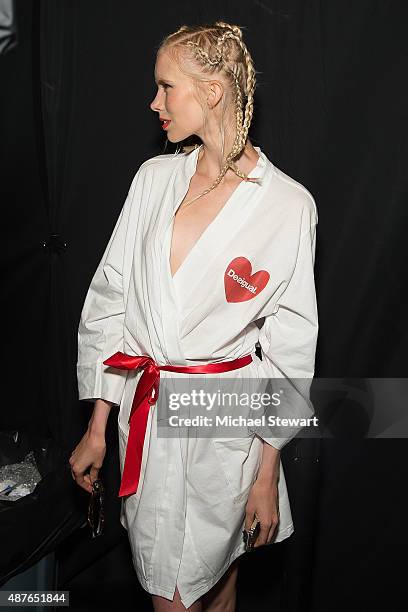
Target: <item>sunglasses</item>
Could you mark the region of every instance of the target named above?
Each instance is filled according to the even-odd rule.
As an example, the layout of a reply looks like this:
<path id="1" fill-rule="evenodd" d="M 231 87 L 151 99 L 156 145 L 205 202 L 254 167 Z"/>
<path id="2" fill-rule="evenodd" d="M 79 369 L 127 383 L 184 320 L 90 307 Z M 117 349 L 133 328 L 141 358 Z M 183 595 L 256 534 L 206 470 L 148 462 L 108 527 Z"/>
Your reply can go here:
<path id="1" fill-rule="evenodd" d="M 90 527 L 93 539 L 103 533 L 104 519 L 104 488 L 101 480 L 97 479 L 92 484 L 92 490 L 89 502 L 87 520 Z"/>

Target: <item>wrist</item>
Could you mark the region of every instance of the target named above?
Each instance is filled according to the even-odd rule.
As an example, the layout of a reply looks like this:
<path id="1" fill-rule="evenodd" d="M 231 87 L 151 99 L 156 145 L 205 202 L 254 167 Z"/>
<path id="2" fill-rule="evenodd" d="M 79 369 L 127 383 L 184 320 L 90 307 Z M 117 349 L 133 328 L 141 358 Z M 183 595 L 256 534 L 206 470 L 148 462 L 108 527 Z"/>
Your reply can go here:
<path id="1" fill-rule="evenodd" d="M 278 481 L 279 477 L 279 469 L 269 469 L 271 468 L 266 469 L 261 466 L 258 472 L 257 479 L 256 479 L 260 484 L 271 485 L 276 485 Z"/>
<path id="2" fill-rule="evenodd" d="M 107 423 L 112 405 L 112 402 L 107 401 L 102 399 L 97 399 L 95 403 L 94 409 L 88 425 L 88 432 L 92 437 L 96 437 L 100 438 L 105 436 L 105 432 Z"/>
<path id="3" fill-rule="evenodd" d="M 100 438 L 105 437 L 106 425 L 106 420 L 102 419 L 97 419 L 91 418 L 88 425 L 88 435 L 91 437 Z"/>
<path id="4" fill-rule="evenodd" d="M 277 483 L 279 477 L 280 465 L 280 451 L 265 441 L 263 441 L 262 459 L 259 467 L 257 480 L 267 483 Z"/>

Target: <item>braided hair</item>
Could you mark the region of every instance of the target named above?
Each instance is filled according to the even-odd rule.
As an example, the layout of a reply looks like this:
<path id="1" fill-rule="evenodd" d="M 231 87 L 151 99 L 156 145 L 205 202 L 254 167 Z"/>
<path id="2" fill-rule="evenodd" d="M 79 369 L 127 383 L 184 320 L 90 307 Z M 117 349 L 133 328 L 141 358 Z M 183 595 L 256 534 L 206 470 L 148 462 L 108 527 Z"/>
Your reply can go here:
<path id="1" fill-rule="evenodd" d="M 256 178 L 250 178 L 238 168 L 234 161 L 240 154 L 245 147 L 253 115 L 254 101 L 254 93 L 256 86 L 256 73 L 251 56 L 243 40 L 241 27 L 218 21 L 213 25 L 188 26 L 183 25 L 175 32 L 165 37 L 158 48 L 158 52 L 165 50 L 170 53 L 178 64 L 182 72 L 189 74 L 182 66 L 182 58 L 191 60 L 200 67 L 200 72 L 207 74 L 222 74 L 231 85 L 235 96 L 235 117 L 236 121 L 235 138 L 230 152 L 224 158 L 224 122 L 220 126 L 222 138 L 222 154 L 223 164 L 219 174 L 211 186 L 193 200 L 201 197 L 217 187 L 229 169 L 245 181 L 258 182 Z M 198 146 L 183 146 L 183 152 L 187 153 Z"/>

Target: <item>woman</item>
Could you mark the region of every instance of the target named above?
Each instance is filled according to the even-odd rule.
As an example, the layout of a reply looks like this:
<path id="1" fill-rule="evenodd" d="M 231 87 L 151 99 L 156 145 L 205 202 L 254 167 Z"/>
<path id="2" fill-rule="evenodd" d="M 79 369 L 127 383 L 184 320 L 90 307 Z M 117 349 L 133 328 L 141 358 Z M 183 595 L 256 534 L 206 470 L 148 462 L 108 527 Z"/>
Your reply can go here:
<path id="1" fill-rule="evenodd" d="M 255 547 L 289 538 L 294 529 L 279 451 L 294 434 L 278 435 L 265 428 L 249 427 L 245 437 L 221 438 L 158 435 L 156 413 L 164 394 L 159 390 L 158 379 L 193 380 L 195 373 L 220 382 L 226 377 L 238 385 L 249 379 L 295 380 L 299 396 L 307 399 L 313 374 L 318 325 L 313 273 L 317 211 L 312 194 L 272 164 L 259 147 L 253 147 L 247 135 L 253 112 L 255 69 L 239 28 L 219 21 L 212 26 L 183 27 L 160 43 L 154 72 L 158 90 L 150 108 L 158 114 L 169 141 L 178 143 L 192 136 L 201 143 L 178 154 L 156 156 L 143 163 L 136 174 L 125 203 L 85 299 L 78 334 L 78 378 L 80 399 L 96 402 L 88 430 L 72 454 L 70 462 L 74 480 L 89 493 L 105 456 L 105 428 L 111 405 L 118 405 L 122 508 L 121 523 L 128 531 L 136 573 L 144 589 L 152 594 L 154 610 L 234 610 L 238 558 L 246 551 L 242 533 L 258 516 L 261 528 Z M 254 352 L 259 343 L 263 360 Z"/>

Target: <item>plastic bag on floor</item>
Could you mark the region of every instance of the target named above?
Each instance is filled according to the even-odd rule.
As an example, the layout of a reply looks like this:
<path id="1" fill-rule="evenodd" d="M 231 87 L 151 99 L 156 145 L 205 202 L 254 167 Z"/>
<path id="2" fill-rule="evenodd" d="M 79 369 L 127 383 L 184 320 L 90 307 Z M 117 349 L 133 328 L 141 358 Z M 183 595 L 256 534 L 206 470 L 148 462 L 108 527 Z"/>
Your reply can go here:
<path id="1" fill-rule="evenodd" d="M 6 499 L 13 501 L 32 493 L 38 483 L 41 479 L 41 475 L 38 469 L 33 450 L 31 450 L 24 458 L 23 460 L 0 467 L 0 499 Z"/>

